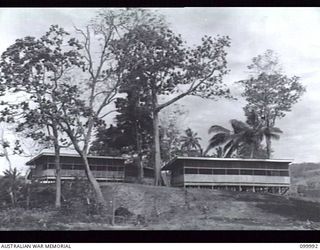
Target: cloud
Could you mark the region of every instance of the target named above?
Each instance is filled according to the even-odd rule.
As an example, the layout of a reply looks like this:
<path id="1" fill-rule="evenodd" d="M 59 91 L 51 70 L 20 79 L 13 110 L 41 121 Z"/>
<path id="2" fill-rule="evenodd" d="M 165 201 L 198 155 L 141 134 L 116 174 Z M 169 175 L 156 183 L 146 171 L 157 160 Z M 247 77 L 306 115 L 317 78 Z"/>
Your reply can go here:
<path id="1" fill-rule="evenodd" d="M 320 61 L 320 35 L 318 31 L 320 22 L 320 11 L 316 8 L 171 8 L 156 10 L 164 15 L 171 24 L 172 29 L 183 36 L 189 45 L 198 44 L 204 35 L 216 36 L 217 34 L 231 36 L 231 46 L 228 50 L 228 65 L 232 72 L 223 80 L 231 87 L 234 94 L 239 97 L 241 93 L 241 88 L 233 83 L 248 77 L 247 67 L 254 56 L 261 54 L 268 49 L 273 49 L 278 53 L 285 71 L 289 76 L 296 75 L 301 77 L 301 82 L 307 87 L 307 91 L 298 104 L 294 105 L 292 111 L 276 124 L 285 132 L 279 141 L 273 143 L 275 152 L 273 157 L 280 158 L 292 158 L 296 161 L 320 161 L 320 135 L 319 131 L 320 123 L 319 109 L 320 105 L 320 75 L 319 71 Z M 0 34 L 1 38 L 0 53 L 18 38 L 28 35 L 39 36 L 46 32 L 50 24 L 58 24 L 72 32 L 74 24 L 81 26 L 93 17 L 97 9 L 69 9 L 0 9 Z M 205 148 L 209 137 L 207 130 L 211 125 L 216 124 L 229 127 L 229 119 L 239 119 L 244 120 L 242 108 L 245 104 L 244 100 L 240 98 L 238 102 L 220 99 L 216 101 L 204 100 L 194 97 L 188 97 L 180 101 L 190 110 L 186 124 L 196 131 L 203 138 L 202 143 Z"/>

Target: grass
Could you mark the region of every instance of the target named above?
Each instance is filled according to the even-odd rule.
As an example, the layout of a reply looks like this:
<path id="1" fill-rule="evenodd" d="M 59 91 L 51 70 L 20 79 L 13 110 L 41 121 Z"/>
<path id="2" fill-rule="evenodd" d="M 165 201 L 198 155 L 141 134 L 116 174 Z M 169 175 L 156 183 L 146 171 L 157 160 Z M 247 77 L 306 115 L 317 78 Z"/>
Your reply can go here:
<path id="1" fill-rule="evenodd" d="M 112 226 L 108 217 L 95 214 L 88 214 L 85 209 L 77 209 L 79 205 L 73 206 L 66 211 L 58 211 L 54 209 L 10 209 L 0 211 L 0 230 L 129 230 L 320 230 L 320 203 L 303 201 L 299 199 L 268 194 L 248 193 L 217 190 L 206 190 L 190 189 L 186 190 L 175 188 L 146 186 L 135 184 L 112 184 L 101 187 L 107 201 L 114 199 L 117 207 L 123 207 L 128 209 L 133 215 L 130 221 Z M 145 222 L 139 225 L 136 220 L 138 216 L 143 217 Z"/>

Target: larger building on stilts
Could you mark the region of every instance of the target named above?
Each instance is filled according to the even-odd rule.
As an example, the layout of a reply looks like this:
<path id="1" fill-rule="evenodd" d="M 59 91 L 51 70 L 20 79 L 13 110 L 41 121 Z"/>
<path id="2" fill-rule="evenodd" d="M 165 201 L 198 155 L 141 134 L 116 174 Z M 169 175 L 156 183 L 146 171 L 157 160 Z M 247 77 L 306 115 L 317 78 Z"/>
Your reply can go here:
<path id="1" fill-rule="evenodd" d="M 287 191 L 290 185 L 289 164 L 293 161 L 289 160 L 253 159 L 221 158 L 196 157 L 176 157 L 165 165 L 162 169 L 162 171 L 169 171 L 171 175 L 170 185 L 174 187 L 199 188 L 214 189 L 224 189 L 238 191 L 269 192 L 274 193 L 283 193 Z"/>

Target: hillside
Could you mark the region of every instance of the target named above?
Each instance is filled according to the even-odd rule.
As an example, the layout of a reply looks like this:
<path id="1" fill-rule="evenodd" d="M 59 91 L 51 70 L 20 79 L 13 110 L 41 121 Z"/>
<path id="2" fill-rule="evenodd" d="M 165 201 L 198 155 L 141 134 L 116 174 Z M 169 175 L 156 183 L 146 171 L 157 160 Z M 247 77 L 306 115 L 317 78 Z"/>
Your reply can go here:
<path id="1" fill-rule="evenodd" d="M 249 193 L 198 189 L 189 189 L 185 190 L 177 188 L 146 186 L 131 184 L 107 184 L 102 187 L 104 195 L 108 201 L 115 200 L 115 207 L 124 207 L 134 214 L 133 217 L 141 216 L 148 222 L 141 228 L 151 230 L 156 230 L 160 229 L 169 230 L 285 230 L 320 229 L 320 204 L 287 197 L 268 194 Z"/>
<path id="2" fill-rule="evenodd" d="M 293 164 L 290 166 L 291 186 L 290 195 L 306 199 L 320 202 L 320 163 L 302 163 L 300 164 Z"/>

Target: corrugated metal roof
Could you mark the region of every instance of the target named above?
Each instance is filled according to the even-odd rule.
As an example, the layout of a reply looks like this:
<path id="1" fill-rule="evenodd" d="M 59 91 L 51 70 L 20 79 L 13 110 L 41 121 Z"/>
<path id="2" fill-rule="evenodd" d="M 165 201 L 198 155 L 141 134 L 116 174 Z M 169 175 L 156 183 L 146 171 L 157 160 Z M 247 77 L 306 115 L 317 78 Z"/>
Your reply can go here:
<path id="1" fill-rule="evenodd" d="M 285 163 L 290 163 L 294 161 L 291 159 L 254 159 L 234 158 L 222 158 L 202 157 L 175 157 L 175 158 L 171 160 L 166 164 L 162 167 L 162 170 L 170 170 L 175 162 L 179 160 L 190 160 L 209 161 L 228 161 L 249 162 L 267 162 L 274 163 L 278 162 Z"/>
<path id="2" fill-rule="evenodd" d="M 27 162 L 26 165 L 33 165 L 33 162 L 38 159 L 44 156 L 55 156 L 55 153 L 49 152 L 42 152 Z M 122 157 L 103 156 L 98 156 L 88 155 L 88 158 L 105 159 L 113 159 L 122 160 L 126 160 L 126 158 Z M 60 156 L 63 157 L 80 157 L 80 155 L 78 154 L 64 153 L 60 153 Z"/>

